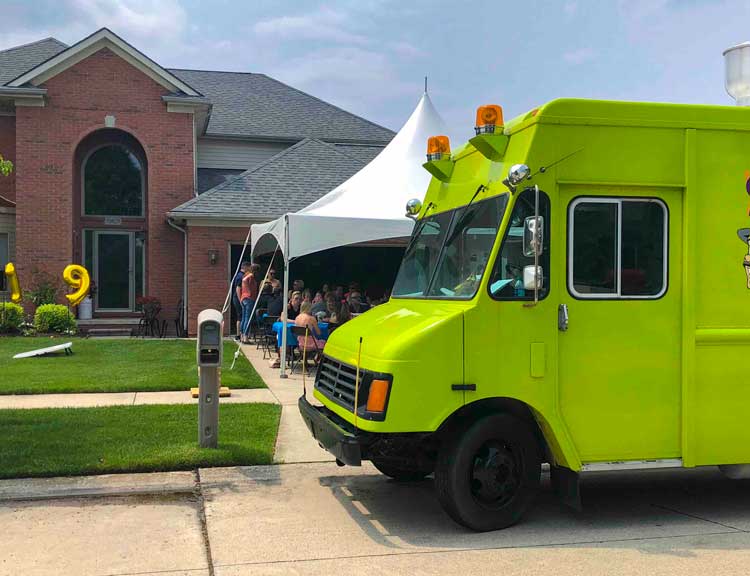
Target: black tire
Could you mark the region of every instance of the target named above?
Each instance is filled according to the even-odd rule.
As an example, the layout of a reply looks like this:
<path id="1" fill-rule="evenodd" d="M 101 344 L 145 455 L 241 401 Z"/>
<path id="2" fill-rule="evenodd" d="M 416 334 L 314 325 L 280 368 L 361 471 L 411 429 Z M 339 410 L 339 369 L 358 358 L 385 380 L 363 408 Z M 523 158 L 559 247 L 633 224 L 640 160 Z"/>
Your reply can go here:
<path id="1" fill-rule="evenodd" d="M 541 457 L 537 440 L 531 427 L 527 422 L 512 415 L 500 413 L 486 416 L 475 422 L 441 448 L 438 458 L 435 473 L 435 485 L 440 503 L 449 516 L 458 523 L 476 531 L 485 531 L 502 529 L 517 523 L 532 504 L 539 491 L 541 471 Z"/>
<path id="2" fill-rule="evenodd" d="M 372 460 L 372 463 L 379 472 L 399 482 L 408 482 L 421 481 L 432 472 L 416 467 L 408 467 L 391 463 L 387 461 L 379 460 Z"/>

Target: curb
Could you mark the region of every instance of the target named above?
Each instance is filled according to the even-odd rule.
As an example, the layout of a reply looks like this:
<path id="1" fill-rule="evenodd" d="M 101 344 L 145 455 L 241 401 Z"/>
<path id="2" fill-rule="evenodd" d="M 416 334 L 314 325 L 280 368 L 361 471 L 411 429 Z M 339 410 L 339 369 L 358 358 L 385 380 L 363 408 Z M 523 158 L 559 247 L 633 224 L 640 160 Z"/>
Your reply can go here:
<path id="1" fill-rule="evenodd" d="M 50 500 L 67 498 L 120 497 L 150 495 L 185 494 L 195 494 L 199 488 L 194 471 L 178 472 L 125 474 L 116 474 L 97 476 L 15 479 L 11 480 L 0 480 L 0 502 L 12 502 Z"/>

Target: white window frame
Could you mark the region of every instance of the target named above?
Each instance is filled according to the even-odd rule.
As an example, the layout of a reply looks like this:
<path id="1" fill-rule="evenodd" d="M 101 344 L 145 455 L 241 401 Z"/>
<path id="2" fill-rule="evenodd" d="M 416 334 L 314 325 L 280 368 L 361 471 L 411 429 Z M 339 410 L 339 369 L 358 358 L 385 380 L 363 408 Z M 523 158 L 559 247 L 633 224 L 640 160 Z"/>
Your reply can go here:
<path id="1" fill-rule="evenodd" d="M 664 201 L 655 197 L 599 197 L 583 196 L 577 198 L 570 203 L 568 210 L 568 290 L 576 299 L 589 300 L 658 300 L 666 293 L 669 283 L 668 274 L 669 258 L 669 210 Z M 661 290 L 655 295 L 622 295 L 622 205 L 629 202 L 656 203 L 661 207 L 664 220 L 663 273 L 663 281 Z M 616 291 L 608 293 L 581 293 L 576 290 L 574 284 L 574 218 L 576 206 L 584 203 L 617 204 L 616 257 Z"/>

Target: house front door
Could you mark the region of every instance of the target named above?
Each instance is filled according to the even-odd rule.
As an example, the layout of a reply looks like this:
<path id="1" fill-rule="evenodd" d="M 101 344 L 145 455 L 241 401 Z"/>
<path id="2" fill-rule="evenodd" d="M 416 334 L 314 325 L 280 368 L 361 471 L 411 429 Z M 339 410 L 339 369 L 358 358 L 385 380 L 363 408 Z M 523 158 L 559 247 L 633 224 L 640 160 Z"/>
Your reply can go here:
<path id="1" fill-rule="evenodd" d="M 95 231 L 93 240 L 94 276 L 97 288 L 95 302 L 97 311 L 127 312 L 135 310 L 135 277 L 134 272 L 135 236 L 134 232 L 118 231 Z"/>

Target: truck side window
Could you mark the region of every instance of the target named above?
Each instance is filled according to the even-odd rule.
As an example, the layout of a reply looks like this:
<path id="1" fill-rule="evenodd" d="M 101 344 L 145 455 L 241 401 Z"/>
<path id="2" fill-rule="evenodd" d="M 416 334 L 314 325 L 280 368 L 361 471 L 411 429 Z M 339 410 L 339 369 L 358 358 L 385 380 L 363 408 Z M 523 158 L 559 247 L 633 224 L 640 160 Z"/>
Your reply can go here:
<path id="1" fill-rule="evenodd" d="M 568 270 L 568 288 L 572 295 L 580 299 L 659 298 L 665 293 L 667 286 L 667 246 L 668 212 L 664 203 L 659 199 L 598 198 L 579 198 L 573 201 L 569 209 Z"/>
<path id="2" fill-rule="evenodd" d="M 488 286 L 491 297 L 497 300 L 534 300 L 534 290 L 525 290 L 523 279 L 523 267 L 534 265 L 534 256 L 524 256 L 523 249 L 524 224 L 527 217 L 533 217 L 535 212 L 535 193 L 533 189 L 527 189 L 520 194 L 515 203 L 500 251 L 497 256 Z M 543 272 L 543 284 L 538 296 L 541 300 L 549 293 L 550 271 L 550 203 L 547 195 L 540 190 L 539 195 L 539 213 L 544 222 L 543 241 L 543 252 L 539 259 L 539 264 Z"/>

